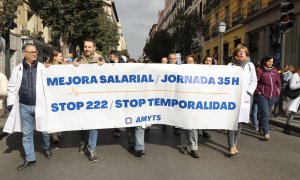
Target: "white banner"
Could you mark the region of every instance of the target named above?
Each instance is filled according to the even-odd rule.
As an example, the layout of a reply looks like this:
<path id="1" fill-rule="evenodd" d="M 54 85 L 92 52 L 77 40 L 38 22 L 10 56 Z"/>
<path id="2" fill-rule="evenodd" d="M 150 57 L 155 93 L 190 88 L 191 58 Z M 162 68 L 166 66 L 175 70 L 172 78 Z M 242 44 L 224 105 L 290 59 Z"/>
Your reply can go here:
<path id="1" fill-rule="evenodd" d="M 81 65 L 77 67 L 70 65 L 51 66 L 42 72 L 47 111 L 47 129 L 51 132 L 76 130 L 87 129 L 101 129 L 121 127 L 142 126 L 154 124 L 164 124 L 181 127 L 187 129 L 236 129 L 238 118 L 240 103 L 242 79 L 243 70 L 239 67 L 231 66 L 188 65 L 142 64 L 128 63 L 130 64 L 104 64 L 103 66 L 93 65 Z"/>

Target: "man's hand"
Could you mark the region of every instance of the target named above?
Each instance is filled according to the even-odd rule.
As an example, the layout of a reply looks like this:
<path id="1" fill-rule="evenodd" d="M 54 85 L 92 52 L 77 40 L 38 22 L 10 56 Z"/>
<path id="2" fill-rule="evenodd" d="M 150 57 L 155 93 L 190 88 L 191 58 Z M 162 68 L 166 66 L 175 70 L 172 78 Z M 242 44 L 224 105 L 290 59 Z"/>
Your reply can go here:
<path id="1" fill-rule="evenodd" d="M 96 63 L 100 66 L 101 66 L 106 62 L 104 61 L 99 61 Z"/>
<path id="2" fill-rule="evenodd" d="M 44 63 L 44 66 L 47 68 L 49 68 L 51 65 L 52 64 Z"/>
<path id="3" fill-rule="evenodd" d="M 72 64 L 76 67 L 78 67 L 80 63 L 78 62 L 73 62 Z"/>

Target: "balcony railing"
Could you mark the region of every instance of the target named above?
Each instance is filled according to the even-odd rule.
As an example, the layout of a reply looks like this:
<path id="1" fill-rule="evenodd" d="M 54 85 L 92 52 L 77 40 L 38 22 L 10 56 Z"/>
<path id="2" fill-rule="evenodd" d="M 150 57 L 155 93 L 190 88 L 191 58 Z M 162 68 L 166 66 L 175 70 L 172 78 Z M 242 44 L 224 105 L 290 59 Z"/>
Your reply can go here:
<path id="1" fill-rule="evenodd" d="M 238 11 L 233 12 L 232 17 L 232 26 L 233 26 L 239 23 L 242 19 L 242 15 L 241 10 L 236 10 Z"/>
<path id="2" fill-rule="evenodd" d="M 248 15 L 247 13 L 248 16 L 260 10 L 260 0 L 255 0 L 248 3 Z"/>
<path id="3" fill-rule="evenodd" d="M 213 8 L 220 4 L 221 0 L 211 0 L 211 7 Z"/>

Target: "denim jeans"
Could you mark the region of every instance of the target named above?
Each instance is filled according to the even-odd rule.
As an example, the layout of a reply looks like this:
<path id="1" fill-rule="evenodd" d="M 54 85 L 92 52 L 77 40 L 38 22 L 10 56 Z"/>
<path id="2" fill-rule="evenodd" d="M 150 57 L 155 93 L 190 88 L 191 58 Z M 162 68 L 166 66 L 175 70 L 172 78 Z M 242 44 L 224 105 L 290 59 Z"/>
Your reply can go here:
<path id="1" fill-rule="evenodd" d="M 272 107 L 274 104 L 277 98 L 276 96 L 271 97 L 271 99 L 269 99 L 265 97 L 262 95 L 258 95 L 255 97 L 255 101 L 257 102 L 259 108 L 260 118 L 260 122 L 262 129 L 263 133 L 265 134 L 269 134 L 269 124 L 270 114 Z"/>
<path id="2" fill-rule="evenodd" d="M 96 150 L 97 140 L 98 134 L 98 130 L 96 129 L 92 129 L 94 130 L 82 130 L 81 133 L 81 141 L 88 142 L 88 146 L 87 146 L 89 150 L 93 150 L 94 151 Z"/>
<path id="3" fill-rule="evenodd" d="M 291 112 L 287 119 L 286 125 L 290 125 L 291 121 L 293 120 L 296 115 L 296 113 L 292 111 Z"/>
<path id="4" fill-rule="evenodd" d="M 252 116 L 251 120 L 253 125 L 255 129 L 257 129 L 259 125 L 258 118 L 259 113 L 258 110 L 258 105 L 254 100 L 252 107 L 252 111 L 251 116 Z"/>
<path id="5" fill-rule="evenodd" d="M 133 148 L 137 151 L 146 149 L 145 148 L 144 141 L 145 128 L 144 130 L 142 127 L 129 127 L 131 128 L 126 128 L 127 133 L 128 137 L 128 142 L 130 147 L 135 147 Z"/>
<path id="6" fill-rule="evenodd" d="M 20 104 L 20 113 L 21 123 L 21 127 L 23 134 L 22 143 L 25 153 L 25 157 L 26 161 L 32 161 L 36 160 L 36 158 L 34 150 L 34 144 L 33 133 L 35 122 L 35 106 Z M 50 141 L 49 134 L 46 132 L 42 132 L 42 147 L 44 150 L 49 148 L 50 146 Z"/>

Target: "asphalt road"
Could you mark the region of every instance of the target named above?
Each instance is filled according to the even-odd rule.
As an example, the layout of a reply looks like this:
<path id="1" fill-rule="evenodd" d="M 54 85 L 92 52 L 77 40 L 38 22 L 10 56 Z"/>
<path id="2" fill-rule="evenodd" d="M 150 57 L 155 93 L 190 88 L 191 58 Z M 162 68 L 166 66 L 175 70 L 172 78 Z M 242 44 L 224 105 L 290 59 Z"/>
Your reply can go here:
<path id="1" fill-rule="evenodd" d="M 40 134 L 35 135 L 36 144 L 37 164 L 20 172 L 16 171 L 16 167 L 23 163 L 23 151 L 21 145 L 21 133 L 15 133 L 0 141 L 0 178 L 4 180 L 9 179 L 33 179 L 44 180 L 53 179 L 57 180 L 64 179 L 81 180 L 94 179 L 121 179 L 130 180 L 149 179 L 153 180 L 162 179 L 167 180 L 186 179 L 257 179 L 261 180 L 278 179 L 300 179 L 300 134 L 294 133 L 290 136 L 283 134 L 281 128 L 272 126 L 271 137 L 271 141 L 263 141 L 262 137 L 254 131 L 247 127 L 243 129 L 238 148 L 240 153 L 232 157 L 227 156 L 227 142 L 226 135 L 216 131 L 209 131 L 212 137 L 210 140 L 206 140 L 199 136 L 199 151 L 201 156 L 199 159 L 195 159 L 188 155 L 183 155 L 178 152 L 180 138 L 173 135 L 173 131 L 172 127 L 168 127 L 167 131 L 162 131 L 159 126 L 152 126 L 149 133 L 145 136 L 146 146 L 146 155 L 140 158 L 130 154 L 127 150 L 127 137 L 124 131 L 120 138 L 114 138 L 112 130 L 100 130 L 99 133 L 97 151 L 99 161 L 95 163 L 90 163 L 85 155 L 78 152 L 79 136 L 79 132 L 64 132 L 64 144 L 57 150 L 53 150 L 53 158 L 49 160 L 44 157 L 40 150 Z"/>

